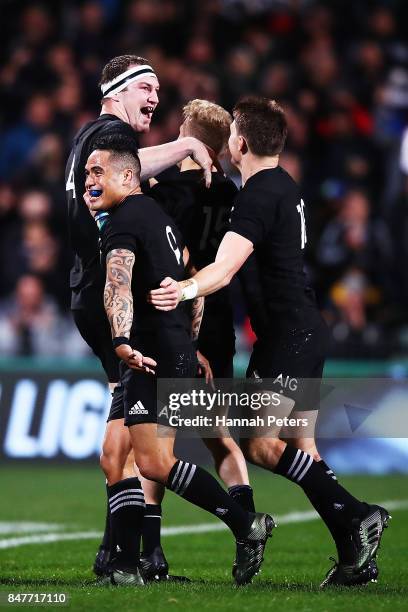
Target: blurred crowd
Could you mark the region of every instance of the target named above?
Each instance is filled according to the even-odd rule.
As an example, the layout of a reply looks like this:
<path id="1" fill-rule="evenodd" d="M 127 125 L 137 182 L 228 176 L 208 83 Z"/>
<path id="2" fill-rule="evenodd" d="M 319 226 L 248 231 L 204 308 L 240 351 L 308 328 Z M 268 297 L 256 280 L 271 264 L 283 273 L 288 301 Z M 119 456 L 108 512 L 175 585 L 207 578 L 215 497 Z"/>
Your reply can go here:
<path id="1" fill-rule="evenodd" d="M 0 354 L 76 355 L 86 353 L 69 318 L 68 272 L 71 261 L 65 218 L 64 166 L 73 136 L 79 127 L 99 114 L 100 98 L 98 82 L 102 66 L 113 56 L 129 52 L 148 57 L 161 82 L 160 101 L 150 132 L 143 137 L 145 147 L 177 138 L 182 105 L 192 98 L 207 98 L 231 109 L 238 96 L 255 92 L 275 99 L 286 108 L 290 136 L 281 163 L 301 185 L 307 210 L 307 268 L 321 307 L 333 332 L 332 357 L 385 357 L 406 351 L 408 318 L 408 132 L 403 135 L 408 122 L 408 3 L 403 0 L 323 0 L 95 0 L 52 2 L 5 0 L 1 2 L 0 94 L 2 102 L 0 130 Z"/>

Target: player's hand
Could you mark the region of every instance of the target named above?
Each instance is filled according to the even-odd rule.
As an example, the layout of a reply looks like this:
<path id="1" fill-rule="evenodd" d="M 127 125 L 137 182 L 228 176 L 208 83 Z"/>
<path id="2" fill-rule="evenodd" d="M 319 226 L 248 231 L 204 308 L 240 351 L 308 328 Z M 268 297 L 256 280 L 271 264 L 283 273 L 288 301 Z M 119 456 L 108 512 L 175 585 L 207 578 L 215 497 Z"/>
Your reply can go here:
<path id="1" fill-rule="evenodd" d="M 90 199 L 91 197 L 88 190 L 87 189 L 83 195 L 83 198 L 85 202 L 92 217 L 95 217 L 97 211 L 95 211 L 91 210 L 90 205 Z"/>
<path id="2" fill-rule="evenodd" d="M 199 364 L 198 374 L 204 376 L 207 384 L 209 384 L 215 392 L 214 378 L 212 370 L 209 362 L 207 358 L 206 358 L 198 349 L 196 353 Z"/>
<path id="3" fill-rule="evenodd" d="M 182 291 L 178 282 L 167 276 L 160 284 L 160 288 L 152 290 L 148 293 L 147 301 L 153 305 L 157 310 L 168 311 L 175 309 L 178 305 L 182 296 Z"/>
<path id="4" fill-rule="evenodd" d="M 157 362 L 151 358 L 143 356 L 140 352 L 130 346 L 126 344 L 122 344 L 115 349 L 117 356 L 126 363 L 129 368 L 148 373 L 155 374 L 155 367 L 157 366 Z"/>
<path id="5" fill-rule="evenodd" d="M 197 139 L 192 137 L 191 139 L 192 143 L 192 151 L 190 156 L 203 170 L 206 187 L 209 188 L 211 184 L 212 176 L 211 170 L 213 163 L 211 156 L 206 146 L 202 142 Z"/>

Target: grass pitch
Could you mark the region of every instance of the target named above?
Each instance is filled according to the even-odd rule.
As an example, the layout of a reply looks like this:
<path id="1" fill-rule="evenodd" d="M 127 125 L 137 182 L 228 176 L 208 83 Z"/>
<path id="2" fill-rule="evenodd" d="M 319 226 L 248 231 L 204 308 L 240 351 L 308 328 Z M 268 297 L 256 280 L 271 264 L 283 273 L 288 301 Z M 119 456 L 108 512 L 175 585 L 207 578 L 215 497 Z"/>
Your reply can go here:
<path id="1" fill-rule="evenodd" d="M 0 594 L 3 608 L 12 608 L 5 601 L 6 593 L 67 593 L 70 601 L 62 607 L 77 611 L 100 610 L 179 611 L 258 611 L 278 609 L 315 612 L 324 611 L 408 610 L 407 566 L 408 562 L 408 478 L 403 476 L 367 477 L 343 477 L 340 481 L 358 497 L 373 501 L 397 500 L 406 502 L 404 508 L 392 510 L 393 519 L 384 536 L 379 556 L 380 578 L 378 583 L 359 588 L 320 592 L 317 587 L 332 563 L 327 558 L 335 552 L 328 533 L 321 521 L 282 523 L 275 531 L 268 544 L 262 572 L 251 585 L 238 589 L 232 585 L 231 568 L 234 552 L 234 542 L 228 531 L 167 536 L 163 537 L 163 545 L 173 573 L 187 575 L 194 581 L 187 585 L 162 584 L 139 588 L 95 587 L 91 567 L 99 539 L 88 535 L 90 531 L 102 531 L 105 505 L 104 484 L 97 467 L 27 467 L 20 465 L 2 467 L 2 500 L 0 506 Z M 289 512 L 310 510 L 310 505 L 300 489 L 281 478 L 256 470 L 251 473 L 258 509 L 286 517 Z M 164 526 L 184 526 L 217 521 L 210 515 L 193 507 L 172 493 L 167 493 L 164 505 Z M 16 522 L 51 523 L 41 527 L 16 525 Z M 58 540 L 59 536 L 76 538 L 79 532 L 87 539 Z M 35 543 L 21 545 L 21 538 L 31 538 Z M 54 533 L 56 542 L 38 541 L 52 538 Z M 8 547 L 14 540 L 19 546 Z"/>

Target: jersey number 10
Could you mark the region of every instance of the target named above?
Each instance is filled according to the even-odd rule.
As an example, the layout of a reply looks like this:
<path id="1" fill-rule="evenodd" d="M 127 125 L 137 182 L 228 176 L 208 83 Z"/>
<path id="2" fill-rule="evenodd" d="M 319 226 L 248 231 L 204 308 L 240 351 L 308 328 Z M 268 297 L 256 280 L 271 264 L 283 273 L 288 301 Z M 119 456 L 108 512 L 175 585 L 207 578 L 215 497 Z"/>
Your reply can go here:
<path id="1" fill-rule="evenodd" d="M 304 207 L 305 207 L 303 199 L 301 199 L 301 201 L 299 205 L 297 205 L 297 211 L 299 212 L 301 220 L 301 249 L 304 249 L 307 242 L 306 225 L 304 211 Z"/>

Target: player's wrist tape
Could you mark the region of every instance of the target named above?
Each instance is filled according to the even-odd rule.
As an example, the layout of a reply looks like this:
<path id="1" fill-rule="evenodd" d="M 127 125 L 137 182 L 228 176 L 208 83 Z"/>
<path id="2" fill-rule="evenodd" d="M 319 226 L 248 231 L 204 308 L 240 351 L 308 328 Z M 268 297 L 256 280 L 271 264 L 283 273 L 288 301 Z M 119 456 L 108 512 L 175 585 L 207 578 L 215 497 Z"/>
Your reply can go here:
<path id="1" fill-rule="evenodd" d="M 129 345 L 130 345 L 130 343 L 129 338 L 122 336 L 123 337 L 118 337 L 114 338 L 112 342 L 113 344 L 114 349 L 115 349 L 124 344 Z"/>
<path id="2" fill-rule="evenodd" d="M 198 286 L 197 282 L 193 279 L 190 279 L 190 280 L 189 284 L 183 287 L 182 292 L 181 301 L 190 300 L 195 298 L 198 292 Z"/>

